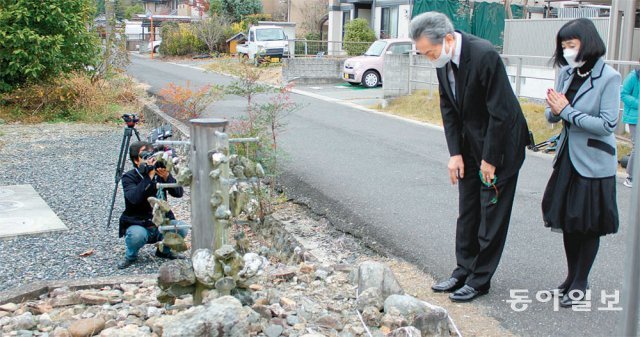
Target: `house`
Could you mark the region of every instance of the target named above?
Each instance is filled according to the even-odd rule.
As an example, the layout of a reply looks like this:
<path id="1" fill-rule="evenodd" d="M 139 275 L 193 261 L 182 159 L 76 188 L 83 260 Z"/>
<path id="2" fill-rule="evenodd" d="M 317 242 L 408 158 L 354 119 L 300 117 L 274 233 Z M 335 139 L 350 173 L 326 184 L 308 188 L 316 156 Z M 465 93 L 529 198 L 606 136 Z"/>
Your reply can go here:
<path id="1" fill-rule="evenodd" d="M 341 41 L 344 34 L 344 25 L 350 21 L 359 18 L 363 18 L 367 20 L 376 34 L 376 38 L 407 38 L 409 34 L 408 29 L 411 18 L 412 4 L 412 0 L 332 0 L 329 9 L 329 33 L 328 39 L 331 41 Z"/>
<path id="2" fill-rule="evenodd" d="M 181 0 L 142 0 L 144 9 L 146 13 L 156 15 L 166 15 L 177 14 L 177 11 L 180 4 L 185 2 Z"/>
<path id="3" fill-rule="evenodd" d="M 319 33 L 322 39 L 326 40 L 326 32 L 328 29 L 327 23 L 328 15 L 327 17 L 329 0 L 262 0 L 263 9 L 263 13 L 271 15 L 274 21 L 281 21 L 295 23 L 298 35 L 297 38 L 304 38 L 309 33 Z M 295 37 L 288 34 L 291 39 Z"/>

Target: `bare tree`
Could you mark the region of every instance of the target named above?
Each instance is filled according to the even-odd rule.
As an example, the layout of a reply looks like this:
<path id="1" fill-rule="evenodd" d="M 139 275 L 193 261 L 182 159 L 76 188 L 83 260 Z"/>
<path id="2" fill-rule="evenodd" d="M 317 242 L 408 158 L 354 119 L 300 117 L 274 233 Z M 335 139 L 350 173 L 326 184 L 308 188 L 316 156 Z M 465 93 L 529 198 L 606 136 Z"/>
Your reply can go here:
<path id="1" fill-rule="evenodd" d="M 315 33 L 319 34 L 321 31 L 320 25 L 324 16 L 328 13 L 328 7 L 329 3 L 328 0 L 308 0 L 310 1 L 305 1 L 300 10 L 303 20 L 301 27 L 305 34 L 311 33 Z"/>
<path id="2" fill-rule="evenodd" d="M 220 15 L 215 15 L 211 17 L 194 23 L 195 30 L 199 38 L 203 40 L 208 47 L 210 52 L 216 51 L 225 38 L 225 31 L 231 22 L 228 18 Z"/>
<path id="3" fill-rule="evenodd" d="M 505 5 L 506 17 L 508 19 L 513 19 L 513 16 L 511 8 L 511 0 L 506 0 L 504 1 Z"/>

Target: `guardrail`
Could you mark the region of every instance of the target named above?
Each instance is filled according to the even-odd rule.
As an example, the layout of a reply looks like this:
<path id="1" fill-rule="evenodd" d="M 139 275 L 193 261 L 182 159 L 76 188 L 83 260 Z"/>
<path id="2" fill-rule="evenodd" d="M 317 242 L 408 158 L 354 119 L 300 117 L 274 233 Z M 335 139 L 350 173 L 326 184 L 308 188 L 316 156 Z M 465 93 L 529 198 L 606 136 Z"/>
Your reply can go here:
<path id="1" fill-rule="evenodd" d="M 372 43 L 373 42 L 352 42 L 336 41 L 318 40 L 296 39 L 292 39 L 287 41 L 289 42 L 290 53 L 289 54 L 291 58 L 302 57 L 323 57 L 342 58 L 361 55 L 364 54 Z"/>

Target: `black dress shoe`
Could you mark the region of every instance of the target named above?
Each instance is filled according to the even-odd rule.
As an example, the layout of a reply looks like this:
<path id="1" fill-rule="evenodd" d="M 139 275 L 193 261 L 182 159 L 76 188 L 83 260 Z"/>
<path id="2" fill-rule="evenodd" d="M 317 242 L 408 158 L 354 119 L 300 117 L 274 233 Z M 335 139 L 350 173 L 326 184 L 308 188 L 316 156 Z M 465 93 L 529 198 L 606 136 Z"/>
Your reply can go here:
<path id="1" fill-rule="evenodd" d="M 577 299 L 572 299 L 569 295 L 569 293 L 564 294 L 561 299 L 559 305 L 564 308 L 569 308 L 575 305 L 578 305 L 583 303 L 585 296 L 585 292 L 582 292 L 580 297 Z M 572 297 L 576 297 L 575 295 Z M 572 290 L 570 293 L 573 292 Z"/>
<path id="2" fill-rule="evenodd" d="M 563 288 L 559 287 L 557 288 L 548 290 L 550 291 L 552 296 L 556 296 L 556 292 L 561 299 L 566 293 L 568 289 L 567 288 Z M 589 285 L 587 285 L 587 289 L 590 289 Z"/>
<path id="3" fill-rule="evenodd" d="M 155 253 L 155 256 L 160 258 L 172 260 L 179 259 L 185 259 L 185 257 L 184 256 L 175 254 L 171 252 L 165 253 L 157 249 Z"/>
<path id="4" fill-rule="evenodd" d="M 560 287 L 556 288 L 547 290 L 551 293 L 551 296 L 555 297 L 556 295 L 556 293 L 559 297 L 563 297 L 565 295 L 566 289 L 567 288 L 559 288 Z"/>
<path id="5" fill-rule="evenodd" d="M 130 260 L 125 258 L 122 262 L 118 264 L 117 268 L 120 269 L 124 269 L 132 265 L 137 260 Z"/>
<path id="6" fill-rule="evenodd" d="M 457 290 L 461 288 L 464 284 L 464 283 L 455 278 L 452 277 L 447 280 L 436 284 L 432 286 L 432 290 L 435 292 L 452 292 Z"/>
<path id="7" fill-rule="evenodd" d="M 449 295 L 449 298 L 454 302 L 469 302 L 478 297 L 487 294 L 489 290 L 477 290 L 467 285 L 465 285 L 455 292 Z"/>

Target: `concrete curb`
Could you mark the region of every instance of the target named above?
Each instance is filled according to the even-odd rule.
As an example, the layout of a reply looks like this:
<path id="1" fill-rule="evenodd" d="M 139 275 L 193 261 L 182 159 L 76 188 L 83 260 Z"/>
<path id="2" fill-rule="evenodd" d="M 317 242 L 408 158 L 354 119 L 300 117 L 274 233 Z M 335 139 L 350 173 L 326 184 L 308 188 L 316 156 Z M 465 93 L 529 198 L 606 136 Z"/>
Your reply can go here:
<path id="1" fill-rule="evenodd" d="M 107 286 L 111 286 L 128 283 L 131 284 L 139 284 L 147 280 L 155 280 L 158 274 L 140 274 L 142 275 L 120 276 L 111 276 L 95 278 L 87 278 L 72 280 L 39 281 L 34 283 L 0 292 L 0 305 L 8 303 L 20 303 L 31 300 L 37 300 L 42 295 L 47 294 L 54 289 L 64 287 L 68 287 L 72 290 L 77 290 L 93 288 L 99 288 Z"/>

